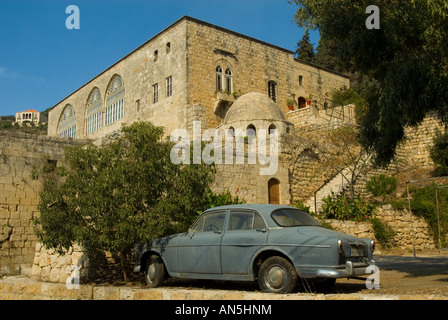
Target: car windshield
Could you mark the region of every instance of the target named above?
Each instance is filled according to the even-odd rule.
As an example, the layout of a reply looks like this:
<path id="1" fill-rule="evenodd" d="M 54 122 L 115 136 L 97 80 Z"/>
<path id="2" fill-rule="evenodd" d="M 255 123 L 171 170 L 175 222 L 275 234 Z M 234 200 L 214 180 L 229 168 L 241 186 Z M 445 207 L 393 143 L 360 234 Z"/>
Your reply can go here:
<path id="1" fill-rule="evenodd" d="M 271 215 L 272 218 L 279 226 L 284 227 L 307 226 L 321 226 L 321 224 L 314 219 L 307 213 L 303 211 L 296 209 L 283 208 L 275 211 Z"/>

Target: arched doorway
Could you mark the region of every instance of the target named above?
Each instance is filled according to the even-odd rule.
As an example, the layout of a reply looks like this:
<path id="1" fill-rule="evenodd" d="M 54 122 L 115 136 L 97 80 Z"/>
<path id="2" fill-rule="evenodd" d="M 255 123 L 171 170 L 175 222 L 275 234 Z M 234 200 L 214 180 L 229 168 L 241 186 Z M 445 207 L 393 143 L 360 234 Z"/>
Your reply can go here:
<path id="1" fill-rule="evenodd" d="M 273 178 L 271 178 L 268 182 L 268 196 L 269 204 L 280 204 L 280 191 L 279 187 L 280 183 L 277 179 Z"/>

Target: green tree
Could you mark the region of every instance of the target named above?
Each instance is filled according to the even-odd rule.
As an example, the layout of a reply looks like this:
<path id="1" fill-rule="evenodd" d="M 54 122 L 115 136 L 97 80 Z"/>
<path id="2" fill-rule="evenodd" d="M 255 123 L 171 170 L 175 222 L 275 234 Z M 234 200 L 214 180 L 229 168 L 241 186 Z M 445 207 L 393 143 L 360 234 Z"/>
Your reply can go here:
<path id="1" fill-rule="evenodd" d="M 289 0 L 299 6 L 294 17 L 299 26 L 308 29 L 318 29 L 322 36 L 333 41 L 333 52 L 342 68 L 350 68 L 368 80 L 363 89 L 366 110 L 360 120 L 360 140 L 367 150 L 373 154 L 377 164 L 386 165 L 394 158 L 397 144 L 404 139 L 404 127 L 418 125 L 428 111 L 436 110 L 443 121 L 448 121 L 448 92 L 445 87 L 448 82 L 448 41 L 448 3 L 444 0 L 398 0 L 394 1 L 364 0 L 353 1 L 343 0 Z M 369 30 L 366 26 L 366 20 L 369 16 L 365 10 L 370 5 L 377 5 L 380 10 L 380 29 Z"/>
<path id="2" fill-rule="evenodd" d="M 298 42 L 296 51 L 295 53 L 298 59 L 299 59 L 306 62 L 312 62 L 315 54 L 313 46 L 310 42 L 309 32 L 307 31 L 306 31 L 301 40 Z"/>
<path id="3" fill-rule="evenodd" d="M 437 131 L 434 140 L 434 145 L 430 149 L 430 157 L 434 162 L 436 166 L 434 173 L 437 176 L 448 176 L 448 133 L 446 130 L 443 134 Z"/>
<path id="4" fill-rule="evenodd" d="M 212 179 L 213 167 L 205 164 L 189 165 L 173 165 L 170 159 L 171 142 L 161 141 L 164 129 L 145 122 L 138 122 L 122 128 L 123 135 L 116 141 L 100 146 L 91 144 L 73 146 L 65 149 L 65 166 L 46 165 L 34 175 L 42 178 L 43 184 L 39 205 L 40 217 L 35 219 L 35 230 L 38 237 L 47 248 L 53 248 L 61 252 L 69 248 L 75 243 L 80 244 L 90 254 L 109 252 L 120 257 L 124 279 L 127 280 L 127 257 L 136 243 L 153 239 L 184 229 L 197 217 L 197 210 L 202 207 L 208 186 Z"/>

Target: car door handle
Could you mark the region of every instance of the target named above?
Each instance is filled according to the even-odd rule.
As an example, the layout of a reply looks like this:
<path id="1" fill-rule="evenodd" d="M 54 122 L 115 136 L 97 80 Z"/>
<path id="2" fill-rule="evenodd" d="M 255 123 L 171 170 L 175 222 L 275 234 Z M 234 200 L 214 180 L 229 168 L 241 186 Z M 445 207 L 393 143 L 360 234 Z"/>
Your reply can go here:
<path id="1" fill-rule="evenodd" d="M 222 234 L 222 231 L 220 230 L 216 230 L 212 232 L 219 234 Z"/>
<path id="2" fill-rule="evenodd" d="M 265 229 L 258 229 L 255 231 L 264 233 L 268 230 Z"/>

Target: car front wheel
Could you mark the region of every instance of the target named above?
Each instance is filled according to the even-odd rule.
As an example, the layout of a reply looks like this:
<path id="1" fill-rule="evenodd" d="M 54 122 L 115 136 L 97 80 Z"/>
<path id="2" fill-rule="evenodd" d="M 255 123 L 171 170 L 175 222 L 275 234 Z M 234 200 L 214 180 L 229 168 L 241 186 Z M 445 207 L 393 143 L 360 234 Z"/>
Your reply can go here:
<path id="1" fill-rule="evenodd" d="M 289 261 L 282 257 L 275 256 L 269 258 L 264 261 L 259 271 L 258 280 L 260 288 L 263 292 L 280 293 L 289 293 L 293 291 L 296 287 L 298 279 L 298 276 L 292 265 Z"/>
<path id="2" fill-rule="evenodd" d="M 163 283 L 164 279 L 164 267 L 163 263 L 161 259 L 158 255 L 150 255 L 147 261 L 147 266 L 145 274 L 145 278 L 147 286 L 151 288 L 154 288 L 159 286 Z"/>

